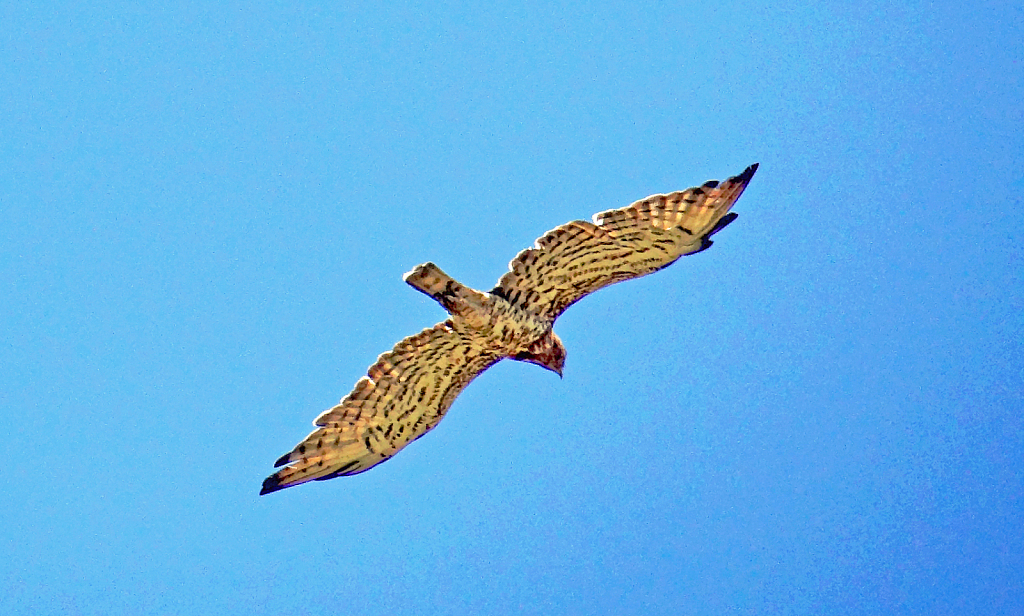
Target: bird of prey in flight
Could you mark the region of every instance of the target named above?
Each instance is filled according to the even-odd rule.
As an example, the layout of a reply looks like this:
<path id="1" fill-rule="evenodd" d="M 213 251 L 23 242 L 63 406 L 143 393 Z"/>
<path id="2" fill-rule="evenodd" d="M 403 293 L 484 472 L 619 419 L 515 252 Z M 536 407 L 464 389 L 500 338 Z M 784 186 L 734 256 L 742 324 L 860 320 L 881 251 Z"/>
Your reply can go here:
<path id="1" fill-rule="evenodd" d="M 385 461 L 436 426 L 461 391 L 488 366 L 507 358 L 533 363 L 561 375 L 567 351 L 551 327 L 564 310 L 588 294 L 616 282 L 643 276 L 667 267 L 681 257 L 703 251 L 712 244 L 711 237 L 737 218 L 730 210 L 756 172 L 756 163 L 735 177 L 668 194 L 650 196 L 626 207 L 595 214 L 592 222 L 577 220 L 558 227 L 539 237 L 534 246 L 519 253 L 493 289 L 483 292 L 464 286 L 430 262 L 417 266 L 403 277 L 407 283 L 437 301 L 450 314 L 450 318 L 401 341 L 390 351 L 382 354 L 341 402 L 315 419 L 316 429 L 274 464 L 280 469 L 263 482 L 261 495 L 310 481 L 361 473 Z"/>

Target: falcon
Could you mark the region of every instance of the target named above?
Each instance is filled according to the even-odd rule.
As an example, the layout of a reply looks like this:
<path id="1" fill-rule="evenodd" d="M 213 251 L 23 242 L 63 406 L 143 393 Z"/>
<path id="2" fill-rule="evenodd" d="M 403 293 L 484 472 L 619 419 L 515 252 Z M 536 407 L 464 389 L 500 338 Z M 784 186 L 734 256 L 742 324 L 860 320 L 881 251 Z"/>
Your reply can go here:
<path id="1" fill-rule="evenodd" d="M 359 474 L 383 462 L 436 426 L 461 391 L 480 373 L 504 358 L 528 362 L 562 375 L 567 351 L 552 327 L 560 313 L 590 293 L 614 283 L 643 276 L 665 268 L 683 256 L 699 253 L 712 245 L 711 237 L 738 217 L 730 211 L 758 168 L 756 163 L 735 177 L 664 195 L 653 195 L 623 208 L 595 214 L 591 222 L 575 220 L 545 233 L 534 246 L 519 253 L 494 288 L 485 293 L 460 284 L 432 263 L 423 263 L 404 275 L 404 281 L 437 301 L 449 313 L 450 318 L 403 340 L 377 360 L 338 405 L 322 413 L 314 422 L 316 429 L 274 464 L 280 469 L 262 482 L 261 495 L 310 481 Z"/>

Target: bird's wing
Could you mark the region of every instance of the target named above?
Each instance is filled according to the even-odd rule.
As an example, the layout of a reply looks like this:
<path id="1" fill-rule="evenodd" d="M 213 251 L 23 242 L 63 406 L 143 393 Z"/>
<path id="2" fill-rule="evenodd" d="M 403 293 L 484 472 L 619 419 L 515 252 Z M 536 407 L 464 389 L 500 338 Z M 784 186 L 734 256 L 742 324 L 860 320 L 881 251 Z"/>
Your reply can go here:
<path id="1" fill-rule="evenodd" d="M 318 427 L 289 453 L 281 457 L 274 465 L 283 467 L 264 481 L 261 495 L 310 481 L 360 473 L 388 459 L 410 442 L 428 432 L 440 421 L 459 393 L 479 374 L 502 357 L 487 346 L 480 334 L 456 329 L 452 321 L 448 320 L 399 342 L 392 351 L 382 354 L 349 394 L 335 407 L 321 414 L 313 423 Z"/>
<path id="2" fill-rule="evenodd" d="M 595 214 L 592 222 L 573 221 L 553 229 L 537 240 L 534 247 L 520 252 L 510 263 L 510 271 L 501 278 L 491 292 L 530 312 L 553 320 L 572 304 L 588 294 L 613 283 L 645 275 L 666 267 L 682 256 L 699 252 L 711 245 L 710 237 L 737 217 L 728 211 L 740 196 L 757 169 L 756 164 L 747 168 L 744 172 L 721 183 L 710 181 L 701 186 L 665 195 L 654 195 L 623 208 Z"/>

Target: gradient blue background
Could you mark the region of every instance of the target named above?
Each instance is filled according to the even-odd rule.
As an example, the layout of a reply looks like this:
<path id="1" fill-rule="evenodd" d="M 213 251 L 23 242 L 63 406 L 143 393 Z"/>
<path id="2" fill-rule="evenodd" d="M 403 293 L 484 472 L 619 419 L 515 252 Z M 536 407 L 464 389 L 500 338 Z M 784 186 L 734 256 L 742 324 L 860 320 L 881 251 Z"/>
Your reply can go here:
<path id="1" fill-rule="evenodd" d="M 1008 2 L 768 2 L 436 3 L 384 3 L 70 3 L 5 3 L 0 10 L 0 575 L 0 614 L 1009 614 L 1024 611 L 1024 203 L 1024 10 Z M 439 307 L 401 282 L 402 273 L 429 259 L 469 285 L 489 289 L 514 255 L 550 227 L 643 197 L 733 175 L 755 161 L 762 167 L 736 208 L 740 216 L 709 250 L 650 277 L 612 287 L 577 304 L 556 325 L 570 352 L 564 381 L 531 365 L 503 361 L 473 382 L 435 431 L 371 473 L 256 496 L 275 459 L 306 435 L 315 416 L 343 396 L 382 350 L 444 316 Z"/>

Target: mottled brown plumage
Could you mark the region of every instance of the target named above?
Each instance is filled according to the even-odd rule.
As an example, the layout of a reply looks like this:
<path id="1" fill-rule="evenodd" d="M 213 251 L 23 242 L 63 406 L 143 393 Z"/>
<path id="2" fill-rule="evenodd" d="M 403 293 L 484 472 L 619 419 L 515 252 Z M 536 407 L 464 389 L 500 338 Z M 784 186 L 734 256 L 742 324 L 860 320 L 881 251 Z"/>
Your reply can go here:
<path id="1" fill-rule="evenodd" d="M 573 221 L 548 232 L 510 262 L 510 270 L 489 293 L 475 290 L 458 283 L 432 263 L 421 264 L 405 275 L 404 281 L 438 301 L 452 317 L 398 343 L 390 352 L 382 354 L 355 387 L 337 406 L 321 414 L 315 421 L 316 429 L 274 465 L 282 468 L 264 481 L 261 495 L 305 482 L 361 473 L 391 457 L 409 443 L 435 427 L 464 387 L 491 365 L 505 357 L 534 363 L 561 375 L 566 353 L 561 341 L 552 330 L 553 322 L 565 309 L 589 293 L 616 282 L 649 274 L 667 266 L 682 256 L 697 253 L 711 245 L 710 237 L 737 217 L 729 211 L 758 168 L 753 165 L 740 174 L 719 184 L 713 181 L 679 192 L 648 197 L 627 207 L 595 214 L 593 222 Z"/>

